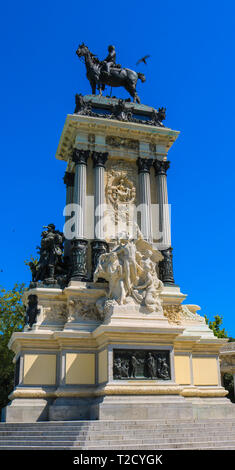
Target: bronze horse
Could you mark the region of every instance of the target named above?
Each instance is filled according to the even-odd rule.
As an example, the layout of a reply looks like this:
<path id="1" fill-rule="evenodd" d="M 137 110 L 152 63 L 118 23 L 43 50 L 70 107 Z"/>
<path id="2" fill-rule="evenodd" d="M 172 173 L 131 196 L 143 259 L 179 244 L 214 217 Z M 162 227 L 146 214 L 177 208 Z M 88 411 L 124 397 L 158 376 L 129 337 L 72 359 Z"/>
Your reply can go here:
<path id="1" fill-rule="evenodd" d="M 104 69 L 103 63 L 99 61 L 95 55 L 91 53 L 91 52 L 85 44 L 82 44 L 78 46 L 76 53 L 79 58 L 84 57 L 87 72 L 86 75 L 90 83 L 92 90 L 92 94 L 96 94 L 96 87 L 99 91 L 99 94 L 102 95 L 102 89 L 103 91 L 106 84 L 112 87 L 118 87 L 123 86 L 132 97 L 134 102 L 140 103 L 139 97 L 136 91 L 136 84 L 138 79 L 145 83 L 145 75 L 141 73 L 136 72 L 127 68 L 119 68 L 114 67 L 110 68 L 110 72 Z"/>

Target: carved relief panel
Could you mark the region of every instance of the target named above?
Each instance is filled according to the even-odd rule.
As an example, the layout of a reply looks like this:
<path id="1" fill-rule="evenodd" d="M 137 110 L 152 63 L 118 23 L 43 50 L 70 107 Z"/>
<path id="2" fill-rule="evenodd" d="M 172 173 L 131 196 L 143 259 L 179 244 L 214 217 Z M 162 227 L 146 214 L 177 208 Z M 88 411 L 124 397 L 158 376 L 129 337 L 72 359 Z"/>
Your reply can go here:
<path id="1" fill-rule="evenodd" d="M 126 162 L 122 160 L 109 160 L 106 165 L 105 184 L 106 203 L 108 208 L 106 215 L 107 219 L 110 223 L 107 224 L 108 232 L 110 232 L 110 226 L 115 233 L 120 232 L 131 233 L 133 228 L 135 207 L 137 199 L 137 168 L 135 162 Z M 109 237 L 112 234 L 108 233 Z"/>
<path id="2" fill-rule="evenodd" d="M 170 351 L 154 350 L 138 350 L 120 349 L 113 351 L 113 374 L 114 380 L 129 379 L 142 379 L 169 380 L 171 379 L 170 362 Z"/>

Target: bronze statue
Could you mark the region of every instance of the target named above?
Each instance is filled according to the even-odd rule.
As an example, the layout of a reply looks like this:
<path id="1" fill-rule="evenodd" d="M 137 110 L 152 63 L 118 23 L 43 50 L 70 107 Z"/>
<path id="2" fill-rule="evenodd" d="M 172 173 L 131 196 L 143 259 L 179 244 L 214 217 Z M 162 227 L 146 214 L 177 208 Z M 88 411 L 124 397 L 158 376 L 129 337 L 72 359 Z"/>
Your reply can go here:
<path id="1" fill-rule="evenodd" d="M 29 264 L 32 274 L 32 281 L 36 284 L 39 280 L 47 284 L 56 284 L 58 277 L 66 275 L 67 267 L 64 261 L 63 256 L 63 251 L 64 235 L 60 231 L 56 230 L 54 224 L 49 224 L 41 234 L 41 246 L 37 247 L 40 256 L 39 260 L 37 264 L 30 262 Z"/>
<path id="2" fill-rule="evenodd" d="M 96 89 L 98 89 L 101 96 L 106 84 L 112 87 L 124 87 L 133 98 L 134 102 L 140 103 L 139 97 L 136 91 L 137 80 L 139 79 L 143 82 L 145 82 L 145 78 L 144 74 L 136 72 L 127 68 L 122 68 L 116 64 L 116 54 L 114 46 L 109 46 L 109 54 L 103 62 L 100 62 L 96 56 L 89 50 L 87 46 L 84 44 L 79 45 L 76 53 L 79 58 L 84 57 L 87 72 L 86 75 L 90 83 L 92 90 L 92 94 L 96 95 Z"/>
<path id="3" fill-rule="evenodd" d="M 111 45 L 108 48 L 108 52 L 109 52 L 108 56 L 104 59 L 103 64 L 104 62 L 105 69 L 109 74 L 110 72 L 110 67 L 115 67 L 116 65 L 116 56 L 115 47 Z"/>
<path id="4" fill-rule="evenodd" d="M 36 322 L 37 315 L 38 315 L 40 311 L 38 308 L 38 300 L 37 295 L 30 294 L 28 297 L 28 305 L 26 309 L 25 324 L 28 325 L 29 329 L 32 329 L 33 324 Z"/>

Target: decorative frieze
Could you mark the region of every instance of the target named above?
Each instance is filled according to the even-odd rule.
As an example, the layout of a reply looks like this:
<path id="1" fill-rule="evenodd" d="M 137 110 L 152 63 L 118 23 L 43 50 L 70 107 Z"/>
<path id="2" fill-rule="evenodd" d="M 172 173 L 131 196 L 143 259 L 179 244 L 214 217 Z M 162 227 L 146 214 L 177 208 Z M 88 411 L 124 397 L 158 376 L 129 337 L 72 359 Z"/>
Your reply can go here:
<path id="1" fill-rule="evenodd" d="M 197 314 L 195 310 L 195 306 L 193 305 L 171 304 L 167 304 L 163 305 L 163 312 L 164 314 L 167 318 L 170 323 L 181 324 L 185 322 L 196 322 L 205 324 L 205 318 Z"/>
<path id="2" fill-rule="evenodd" d="M 130 349 L 118 349 L 113 351 L 113 376 L 114 380 L 140 379 L 171 380 L 170 363 L 170 356 L 169 351 L 137 349 L 132 350 Z"/>
<path id="3" fill-rule="evenodd" d="M 42 302 L 43 316 L 43 323 L 45 322 L 49 324 L 57 323 L 61 323 L 63 324 L 66 322 L 67 318 L 67 306 L 65 302 L 61 302 L 52 301 L 48 302 Z"/>
<path id="4" fill-rule="evenodd" d="M 172 304 L 168 305 L 164 305 L 163 308 L 163 312 L 164 314 L 167 318 L 170 324 L 171 323 L 180 324 L 182 320 L 182 306 L 178 304 Z"/>
<path id="5" fill-rule="evenodd" d="M 80 299 L 74 298 L 75 299 L 70 299 L 69 304 L 69 311 L 68 322 L 74 322 L 84 320 L 90 320 L 101 321 L 103 318 L 97 309 L 96 305 L 86 301 Z"/>
<path id="6" fill-rule="evenodd" d="M 106 145 L 108 145 L 112 147 L 118 148 L 122 147 L 126 148 L 130 150 L 138 151 L 139 149 L 139 141 L 134 139 L 123 138 L 118 136 L 114 136 L 108 135 L 106 138 Z"/>

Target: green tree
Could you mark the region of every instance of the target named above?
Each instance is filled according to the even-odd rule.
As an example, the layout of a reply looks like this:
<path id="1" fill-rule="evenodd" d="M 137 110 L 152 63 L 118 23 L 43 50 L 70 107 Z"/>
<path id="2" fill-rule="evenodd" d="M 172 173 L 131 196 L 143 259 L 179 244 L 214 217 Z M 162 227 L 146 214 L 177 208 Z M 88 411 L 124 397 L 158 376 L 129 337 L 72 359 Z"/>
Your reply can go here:
<path id="1" fill-rule="evenodd" d="M 229 394 L 228 392 L 227 398 L 229 398 L 234 404 L 235 400 L 234 393 L 234 388 L 233 375 L 229 373 L 225 373 L 223 376 L 223 384 L 225 389 L 228 390 Z"/>
<path id="2" fill-rule="evenodd" d="M 13 332 L 22 330 L 24 325 L 25 311 L 22 301 L 22 296 L 25 288 L 24 284 L 15 284 L 13 288 L 8 291 L 5 289 L 0 289 L 0 409 L 8 404 L 8 396 L 14 386 L 14 371 L 15 367 L 12 361 L 13 361 L 14 353 L 8 349 L 8 343 Z"/>
<path id="3" fill-rule="evenodd" d="M 223 322 L 223 317 L 218 315 L 215 315 L 214 317 L 214 321 L 209 321 L 209 320 L 205 315 L 205 320 L 209 327 L 209 328 L 213 330 L 215 336 L 216 336 L 219 338 L 228 338 L 227 332 L 226 332 L 224 328 L 222 330 L 221 326 Z"/>
<path id="4" fill-rule="evenodd" d="M 213 330 L 215 336 L 219 338 L 228 338 L 227 332 L 226 332 L 224 328 L 221 328 L 223 321 L 223 317 L 218 315 L 214 315 L 214 321 L 209 321 L 209 319 L 205 316 L 206 323 L 208 324 L 209 328 Z M 233 375 L 228 373 L 225 373 L 223 377 L 224 386 L 226 390 L 228 390 L 229 394 L 227 395 L 227 399 L 228 398 L 233 402 L 235 401 L 234 396 L 234 392 Z M 229 342 L 235 341 L 235 339 L 231 337 L 229 337 Z"/>

